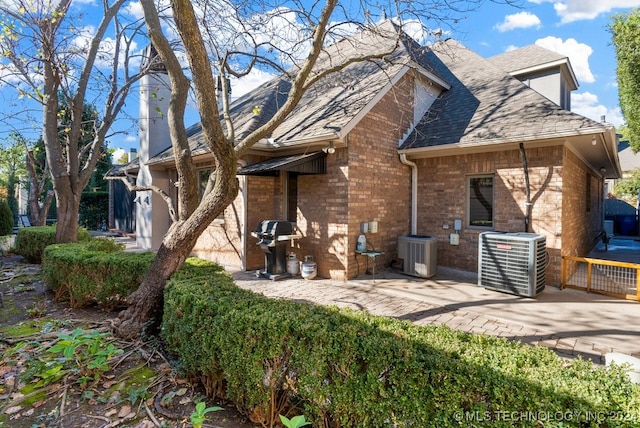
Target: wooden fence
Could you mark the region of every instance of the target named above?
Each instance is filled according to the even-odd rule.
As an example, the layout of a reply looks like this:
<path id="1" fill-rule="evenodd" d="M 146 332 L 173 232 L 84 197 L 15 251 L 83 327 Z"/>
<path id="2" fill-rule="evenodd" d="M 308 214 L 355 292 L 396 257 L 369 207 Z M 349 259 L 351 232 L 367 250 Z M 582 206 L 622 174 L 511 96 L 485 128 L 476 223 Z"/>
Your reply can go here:
<path id="1" fill-rule="evenodd" d="M 562 288 L 568 287 L 625 299 L 640 301 L 640 264 L 580 257 L 564 256 L 562 263 Z"/>

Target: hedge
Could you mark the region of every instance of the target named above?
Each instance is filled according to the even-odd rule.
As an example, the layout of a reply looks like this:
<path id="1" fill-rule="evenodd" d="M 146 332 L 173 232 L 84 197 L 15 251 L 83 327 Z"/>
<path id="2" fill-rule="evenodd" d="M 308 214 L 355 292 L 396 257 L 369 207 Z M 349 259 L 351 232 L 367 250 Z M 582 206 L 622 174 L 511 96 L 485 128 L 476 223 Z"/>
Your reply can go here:
<path id="1" fill-rule="evenodd" d="M 42 263 L 42 272 L 44 280 L 55 293 L 57 301 L 69 301 L 71 307 L 76 308 L 99 303 L 106 311 L 123 306 L 128 295 L 137 289 L 149 267 L 154 256 L 153 252 L 139 253 L 122 252 L 122 247 L 105 238 L 95 238 L 86 242 L 70 244 L 56 244 L 47 246 L 44 252 Z"/>
<path id="2" fill-rule="evenodd" d="M 14 216 L 7 202 L 3 200 L 0 200 L 0 236 L 12 235 L 13 231 L 14 221 Z"/>
<path id="3" fill-rule="evenodd" d="M 285 300 L 275 300 L 238 288 L 229 275 L 217 266 L 190 262 L 169 281 L 165 291 L 162 335 L 168 350 L 178 355 L 187 375 L 200 379 L 209 394 L 230 399 L 255 422 L 268 426 L 277 421 L 278 415 L 304 414 L 316 427 L 449 427 L 472 426 L 510 427 L 515 426 L 638 426 L 640 422 L 640 392 L 620 367 L 596 367 L 584 360 L 562 360 L 546 348 L 523 345 L 500 338 L 454 331 L 445 326 L 417 326 L 407 322 L 360 312 Z"/>
<path id="4" fill-rule="evenodd" d="M 55 226 L 36 226 L 32 227 L 20 228 L 16 236 L 15 247 L 16 253 L 23 256 L 28 263 L 41 263 L 44 250 L 47 246 L 55 243 L 55 238 L 56 230 Z M 78 228 L 78 241 L 89 241 L 91 237 L 87 230 L 83 228 Z"/>

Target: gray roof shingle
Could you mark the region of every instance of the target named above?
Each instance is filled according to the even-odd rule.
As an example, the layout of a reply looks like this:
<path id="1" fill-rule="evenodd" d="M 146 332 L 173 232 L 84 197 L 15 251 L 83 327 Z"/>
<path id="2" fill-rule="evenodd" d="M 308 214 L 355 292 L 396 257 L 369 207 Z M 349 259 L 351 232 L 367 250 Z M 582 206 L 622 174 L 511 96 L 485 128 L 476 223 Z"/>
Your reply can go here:
<path id="1" fill-rule="evenodd" d="M 451 89 L 443 92 L 401 146 L 402 150 L 454 144 L 467 146 L 491 143 L 526 141 L 563 136 L 575 135 L 581 130 L 605 128 L 602 124 L 561 108 L 534 90 L 509 75 L 506 71 L 471 51 L 454 40 L 450 39 L 435 44 L 428 55 L 428 65 L 435 67 L 435 72 L 451 84 Z"/>
<path id="2" fill-rule="evenodd" d="M 329 138 L 338 134 L 380 93 L 394 75 L 401 71 L 410 60 L 420 54 L 424 49 L 403 33 L 390 21 L 385 21 L 373 30 L 365 31 L 326 47 L 316 66 L 320 70 L 328 68 L 349 58 L 366 57 L 391 51 L 398 44 L 396 51 L 383 59 L 377 59 L 354 62 L 342 70 L 320 80 L 312 85 L 286 119 L 273 133 L 271 138 L 275 143 L 258 142 L 255 147 L 261 149 L 272 149 L 293 146 L 312 139 Z M 255 129 L 268 121 L 285 102 L 291 87 L 291 81 L 285 76 L 279 76 L 232 102 L 230 113 L 235 127 L 236 141 L 240 141 Z M 190 146 L 194 155 L 208 152 L 202 137 L 200 123 L 190 127 Z M 170 148 L 154 158 L 149 163 L 162 163 L 174 156 Z M 256 106 L 260 106 L 258 114 L 254 111 Z"/>
<path id="3" fill-rule="evenodd" d="M 512 73 L 523 69 L 542 66 L 551 63 L 555 63 L 558 61 L 567 59 L 567 57 L 537 45 L 530 45 L 507 52 L 488 58 L 487 60 L 507 72 Z"/>

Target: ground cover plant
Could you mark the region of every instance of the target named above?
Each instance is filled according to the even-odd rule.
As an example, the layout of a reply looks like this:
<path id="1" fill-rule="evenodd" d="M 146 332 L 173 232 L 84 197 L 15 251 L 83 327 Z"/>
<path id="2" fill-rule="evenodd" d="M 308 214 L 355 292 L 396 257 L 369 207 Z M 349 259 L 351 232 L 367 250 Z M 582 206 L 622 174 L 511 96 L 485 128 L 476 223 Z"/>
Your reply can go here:
<path id="1" fill-rule="evenodd" d="M 247 428 L 256 427 L 239 414 L 231 403 L 207 398 L 202 388 L 180 375 L 179 364 L 164 354 L 159 342 L 150 338 L 135 342 L 119 340 L 112 335 L 110 319 L 118 313 L 106 312 L 98 305 L 77 309 L 69 308 L 67 302 L 57 303 L 42 278 L 39 265 L 24 263 L 22 257 L 9 254 L 0 257 L 0 396 L 0 428 L 86 428 L 116 426 L 141 428 L 190 426 L 191 415 L 199 416 L 196 407 L 205 403 L 205 410 L 219 405 L 223 410 L 203 414 L 205 426 L 216 426 L 222 428 Z"/>

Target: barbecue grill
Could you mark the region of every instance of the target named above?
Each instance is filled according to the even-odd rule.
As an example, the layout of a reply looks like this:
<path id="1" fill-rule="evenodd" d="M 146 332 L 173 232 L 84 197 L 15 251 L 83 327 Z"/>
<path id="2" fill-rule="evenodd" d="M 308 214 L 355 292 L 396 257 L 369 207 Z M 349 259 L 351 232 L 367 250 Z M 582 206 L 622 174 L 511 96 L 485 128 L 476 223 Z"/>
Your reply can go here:
<path id="1" fill-rule="evenodd" d="M 292 276 L 287 271 L 287 262 L 286 258 L 287 248 L 287 241 L 300 238 L 301 235 L 293 233 L 293 226 L 291 222 L 282 220 L 264 220 L 259 223 L 256 231 L 250 234 L 258 239 L 257 245 L 259 245 L 265 254 L 265 269 L 258 275 L 274 280 Z"/>

